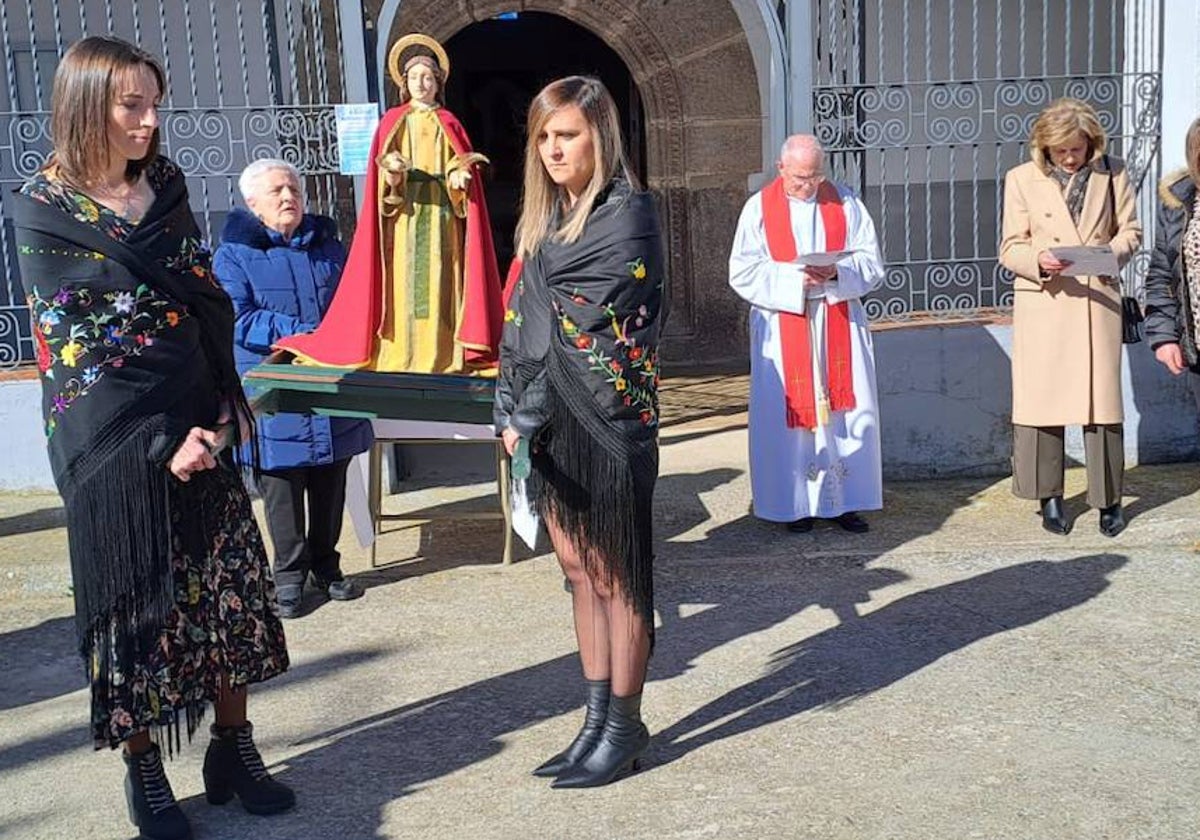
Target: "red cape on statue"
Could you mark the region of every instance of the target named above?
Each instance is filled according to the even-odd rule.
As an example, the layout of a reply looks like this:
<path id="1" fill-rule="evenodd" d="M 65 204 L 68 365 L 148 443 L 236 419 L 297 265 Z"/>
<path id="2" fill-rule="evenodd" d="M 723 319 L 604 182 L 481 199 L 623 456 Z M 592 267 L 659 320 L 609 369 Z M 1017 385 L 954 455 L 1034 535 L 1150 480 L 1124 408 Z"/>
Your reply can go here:
<path id="1" fill-rule="evenodd" d="M 382 326 L 384 293 L 378 194 L 378 168 L 375 164 L 382 143 L 411 108 L 409 103 L 389 110 L 381 120 L 370 149 L 365 193 L 349 255 L 331 305 L 315 332 L 282 338 L 273 346 L 289 351 L 303 360 L 320 366 L 356 368 L 369 364 L 374 356 L 376 338 Z M 464 347 L 464 360 L 475 369 L 496 365 L 503 320 L 502 292 L 491 229 L 480 176 L 477 172 L 469 181 L 464 243 L 463 318 L 455 340 Z M 473 152 L 465 129 L 454 115 L 440 107 L 435 112 L 456 155 Z"/>

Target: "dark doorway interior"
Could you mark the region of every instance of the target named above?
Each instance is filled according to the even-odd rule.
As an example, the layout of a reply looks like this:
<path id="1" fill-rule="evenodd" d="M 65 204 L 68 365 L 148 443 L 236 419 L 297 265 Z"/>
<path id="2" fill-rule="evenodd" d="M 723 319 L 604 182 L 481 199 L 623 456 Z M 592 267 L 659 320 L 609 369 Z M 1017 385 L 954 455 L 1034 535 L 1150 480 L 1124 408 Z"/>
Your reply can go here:
<path id="1" fill-rule="evenodd" d="M 524 13 L 473 23 L 445 43 L 452 67 L 446 93 L 447 106 L 463 123 L 475 148 L 493 161 L 484 174 L 488 204 L 502 275 L 506 270 L 513 254 L 513 236 L 519 208 L 525 138 L 524 126 L 529 103 L 538 90 L 553 79 L 572 74 L 593 75 L 601 79 L 612 94 L 622 116 L 627 150 L 637 176 L 645 182 L 645 138 L 641 101 L 631 75 L 619 56 L 592 32 L 556 14 Z"/>

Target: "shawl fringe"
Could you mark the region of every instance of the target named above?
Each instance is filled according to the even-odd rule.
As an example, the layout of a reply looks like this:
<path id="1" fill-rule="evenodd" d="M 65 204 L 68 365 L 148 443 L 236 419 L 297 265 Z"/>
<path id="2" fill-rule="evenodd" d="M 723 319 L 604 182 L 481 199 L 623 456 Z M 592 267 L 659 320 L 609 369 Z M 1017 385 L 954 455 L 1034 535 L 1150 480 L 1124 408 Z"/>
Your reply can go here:
<path id="1" fill-rule="evenodd" d="M 106 683 L 113 652 L 119 662 L 130 665 L 138 659 L 138 651 L 155 642 L 174 606 L 173 575 L 170 559 L 171 543 L 168 471 L 148 468 L 147 454 L 161 425 L 154 418 L 139 418 L 114 425 L 96 441 L 97 457 L 84 456 L 76 463 L 71 480 L 63 484 L 80 653 L 93 664 L 93 677 Z M 111 649 L 113 637 L 127 640 L 117 652 Z"/>
<path id="2" fill-rule="evenodd" d="M 652 499 L 658 468 L 657 446 L 653 440 L 643 445 L 634 444 L 597 414 L 591 394 L 578 388 L 577 373 L 563 357 L 566 350 L 553 341 L 548 357 L 548 437 L 537 445 L 544 451 L 533 474 L 535 497 L 542 516 L 553 519 L 575 547 L 590 577 L 616 588 L 634 605 L 653 635 L 653 596 Z"/>

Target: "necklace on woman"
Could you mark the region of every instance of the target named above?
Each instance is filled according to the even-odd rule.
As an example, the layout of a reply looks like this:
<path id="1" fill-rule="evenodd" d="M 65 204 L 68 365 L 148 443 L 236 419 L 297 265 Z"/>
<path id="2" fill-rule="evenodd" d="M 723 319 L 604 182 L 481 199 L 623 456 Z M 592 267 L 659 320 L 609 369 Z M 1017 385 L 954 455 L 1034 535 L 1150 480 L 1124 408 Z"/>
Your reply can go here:
<path id="1" fill-rule="evenodd" d="M 135 223 L 141 220 L 146 210 L 147 200 L 142 188 L 143 182 L 143 175 L 131 184 L 122 180 L 123 190 L 108 185 L 96 184 L 89 191 L 91 197 L 126 220 Z"/>

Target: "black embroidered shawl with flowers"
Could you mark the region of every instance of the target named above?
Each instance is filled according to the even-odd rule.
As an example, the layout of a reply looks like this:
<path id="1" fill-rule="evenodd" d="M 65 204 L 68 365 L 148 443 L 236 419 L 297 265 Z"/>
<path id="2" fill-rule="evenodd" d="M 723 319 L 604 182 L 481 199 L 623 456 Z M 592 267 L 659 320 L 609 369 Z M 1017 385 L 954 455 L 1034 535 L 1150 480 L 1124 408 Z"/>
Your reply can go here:
<path id="1" fill-rule="evenodd" d="M 665 264 L 656 207 L 650 193 L 635 192 L 624 178 L 617 178 L 597 200 L 580 240 L 569 244 L 549 240 L 524 264 L 508 303 L 495 415 L 498 429 L 510 425 L 533 440 L 531 487 L 543 516 L 553 518 L 574 541 L 589 572 L 616 582 L 652 627 L 652 497 L 658 470 L 658 341 L 665 314 Z"/>
<path id="2" fill-rule="evenodd" d="M 107 652 L 91 651 L 92 641 L 118 646 L 117 657 L 127 662 L 160 633 L 174 604 L 167 463 L 191 426 L 214 426 L 222 401 L 248 412 L 232 356 L 233 309 L 228 297 L 209 273 L 209 256 L 189 207 L 184 176 L 174 164 L 160 156 L 146 171 L 157 197 L 140 223 L 128 222 L 79 192 L 39 174 L 13 197 L 17 247 L 21 277 L 33 318 L 43 392 L 43 411 L 51 466 L 66 511 L 80 653 L 108 662 Z M 179 535 L 200 552 L 207 550 L 203 533 Z M 94 630 L 116 625 L 118 638 Z"/>

